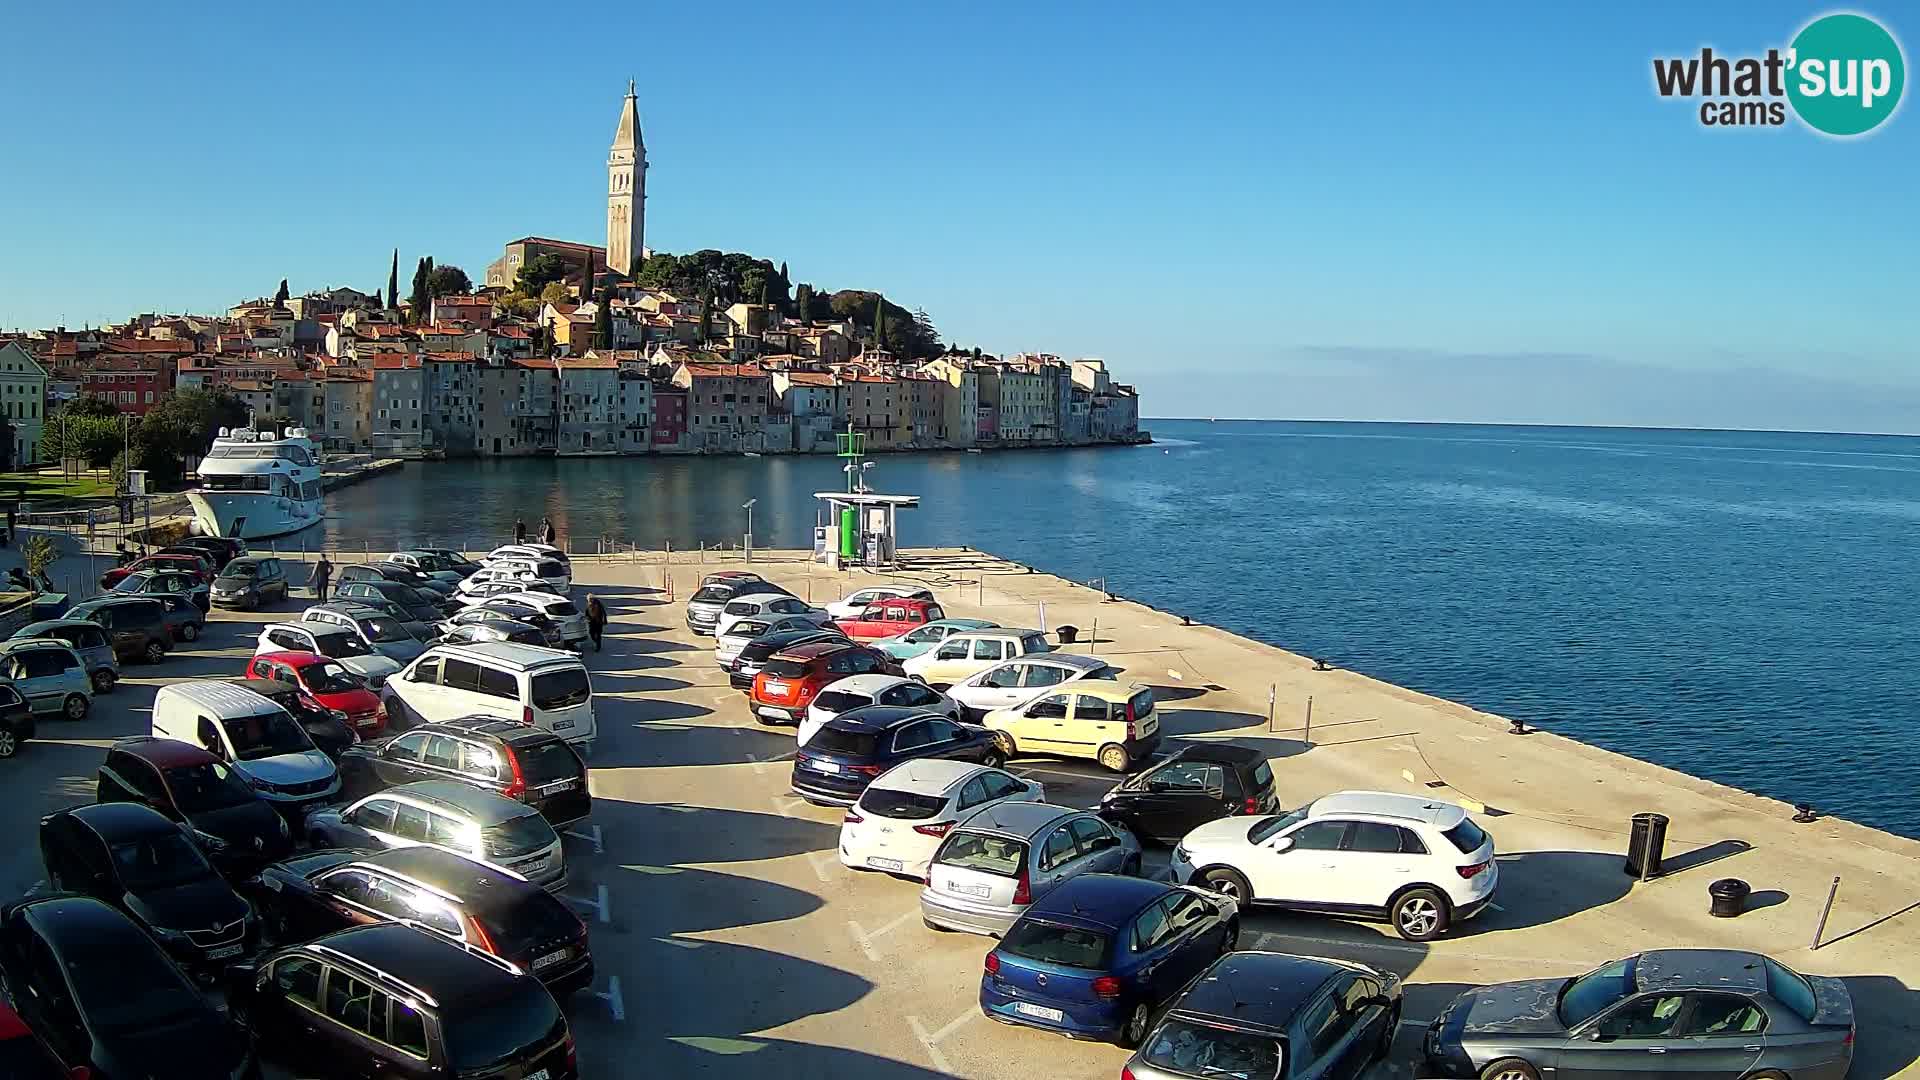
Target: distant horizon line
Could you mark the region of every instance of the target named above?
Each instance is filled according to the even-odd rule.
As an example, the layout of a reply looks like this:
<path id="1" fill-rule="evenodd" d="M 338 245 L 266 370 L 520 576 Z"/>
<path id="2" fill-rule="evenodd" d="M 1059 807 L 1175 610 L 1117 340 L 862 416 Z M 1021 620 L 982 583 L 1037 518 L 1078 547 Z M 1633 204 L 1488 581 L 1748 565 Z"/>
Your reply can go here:
<path id="1" fill-rule="evenodd" d="M 1627 424 L 1420 420 L 1365 420 L 1318 418 L 1163 416 L 1141 416 L 1140 423 L 1166 420 L 1223 423 L 1304 423 L 1417 426 L 1619 430 L 1628 431 L 1713 432 L 1772 434 L 1807 434 L 1910 438 L 1920 437 L 1920 432 L 1892 431 L 1849 431 L 1814 429 Z"/>

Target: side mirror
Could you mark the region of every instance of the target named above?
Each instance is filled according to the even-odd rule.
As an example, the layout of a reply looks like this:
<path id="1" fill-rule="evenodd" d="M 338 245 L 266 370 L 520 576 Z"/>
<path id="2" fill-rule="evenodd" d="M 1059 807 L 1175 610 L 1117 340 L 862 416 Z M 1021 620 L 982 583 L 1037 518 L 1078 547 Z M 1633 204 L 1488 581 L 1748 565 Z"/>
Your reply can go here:
<path id="1" fill-rule="evenodd" d="M 258 973 L 257 965 L 252 962 L 238 962 L 227 966 L 223 971 L 221 977 L 229 1001 L 244 1003 L 251 999 Z"/>
<path id="2" fill-rule="evenodd" d="M 1589 1041 L 1596 1042 L 1601 1042 L 1606 1041 L 1606 1037 L 1600 1026 L 1596 1026 L 1585 1034 L 1585 1038 Z"/>
<path id="3" fill-rule="evenodd" d="M 1294 840 L 1290 837 L 1280 837 L 1273 842 L 1272 847 L 1276 853 L 1284 853 L 1292 850 L 1294 846 Z"/>
<path id="4" fill-rule="evenodd" d="M 1171 789 L 1171 785 L 1161 780 L 1152 780 L 1147 783 L 1146 788 L 1149 792 L 1158 793 L 1162 793 Z"/>

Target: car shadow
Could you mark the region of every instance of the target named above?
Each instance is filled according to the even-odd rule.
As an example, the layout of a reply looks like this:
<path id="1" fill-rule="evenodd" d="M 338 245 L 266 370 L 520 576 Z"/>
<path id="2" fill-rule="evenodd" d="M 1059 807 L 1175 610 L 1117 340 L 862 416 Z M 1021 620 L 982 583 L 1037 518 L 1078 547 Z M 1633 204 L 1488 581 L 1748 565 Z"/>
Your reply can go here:
<path id="1" fill-rule="evenodd" d="M 618 721 L 632 721 L 636 727 L 650 722 L 694 719 L 714 714 L 714 708 L 694 703 L 661 698 L 632 697 L 618 699 Z M 596 715 L 597 722 L 604 723 L 614 718 L 610 717 L 603 718 Z M 621 693 L 624 688 L 615 687 L 613 693 Z"/>
<path id="2" fill-rule="evenodd" d="M 606 884 L 615 896 L 632 897 L 638 892 L 645 896 L 640 928 L 653 937 L 710 932 L 799 919 L 821 908 L 824 902 L 818 895 L 769 881 L 687 866 L 635 864 L 615 866 L 599 876 L 599 883 Z M 624 908 L 621 917 L 624 925 L 634 914 Z"/>
<path id="3" fill-rule="evenodd" d="M 1843 976 L 1855 1007 L 1857 1030 L 1855 1056 L 1849 1076 L 1853 1080 L 1880 1080 L 1904 1074 L 1920 1057 L 1920 994 L 1894 977 L 1886 975 Z"/>
<path id="4" fill-rule="evenodd" d="M 593 768 L 669 768 L 691 766 L 761 765 L 765 768 L 790 769 L 796 742 L 792 727 L 769 728 L 678 724 L 667 718 L 633 725 L 631 736 L 623 733 L 618 745 L 597 746 L 591 761 Z"/>
<path id="5" fill-rule="evenodd" d="M 693 684 L 681 679 L 663 677 L 622 670 L 594 670 L 591 675 L 595 681 L 610 680 L 614 683 L 609 689 L 615 693 L 665 693 L 692 688 Z"/>
<path id="6" fill-rule="evenodd" d="M 1545 925 L 1622 899 L 1630 892 L 1635 880 L 1624 872 L 1622 855 L 1600 852 L 1549 850 L 1498 854 L 1497 907 L 1489 907 L 1475 918 L 1449 928 L 1449 937 L 1468 937 Z"/>
<path id="7" fill-rule="evenodd" d="M 649 1064 L 659 1070 L 655 1075 L 680 1077 L 741 1075 L 777 1076 L 793 1080 L 943 1080 L 951 1074 L 858 1051 L 790 1040 L 749 1035 L 725 1037 L 673 1034 L 648 1052 Z M 600 1075 L 621 1075 L 621 1068 L 599 1070 Z M 590 1058 L 583 1048 L 583 1066 Z M 628 1063 L 623 1057 L 617 1064 L 624 1066 Z"/>
<path id="8" fill-rule="evenodd" d="M 1157 709 L 1163 736 L 1172 737 L 1234 731 L 1263 726 L 1266 722 L 1266 716 L 1245 712 L 1202 709 Z"/>
<path id="9" fill-rule="evenodd" d="M 675 867 L 684 864 L 747 863 L 831 850 L 838 844 L 839 824 L 837 817 L 831 824 L 780 814 L 691 806 L 679 803 L 633 803 L 595 793 L 592 820 L 607 837 L 645 837 L 642 859 L 623 861 L 622 866 Z M 714 837 L 730 837 L 725 845 L 716 845 Z"/>

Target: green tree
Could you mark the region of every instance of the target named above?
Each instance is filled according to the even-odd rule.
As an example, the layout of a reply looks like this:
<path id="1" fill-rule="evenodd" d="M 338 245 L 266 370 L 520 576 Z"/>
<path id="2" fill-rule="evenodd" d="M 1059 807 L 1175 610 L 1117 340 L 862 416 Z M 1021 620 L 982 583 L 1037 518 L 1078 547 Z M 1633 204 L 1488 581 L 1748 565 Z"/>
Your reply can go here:
<path id="1" fill-rule="evenodd" d="M 886 349 L 886 305 L 884 297 L 876 294 L 873 308 L 872 331 L 874 344 L 877 349 Z"/>
<path id="2" fill-rule="evenodd" d="M 423 257 L 417 263 L 411 289 L 408 321 L 416 325 L 424 322 L 430 307 L 430 298 L 428 294 L 427 278 L 430 271 L 429 260 Z"/>
<path id="3" fill-rule="evenodd" d="M 65 404 L 53 414 L 77 417 L 83 416 L 115 418 L 119 417 L 119 411 L 113 401 L 105 397 L 91 394 L 81 396 Z"/>
<path id="4" fill-rule="evenodd" d="M 564 282 L 569 270 L 568 262 L 555 254 L 543 254 L 525 262 L 516 273 L 515 290 L 530 296 L 540 296 L 547 285 L 553 282 Z"/>
<path id="5" fill-rule="evenodd" d="M 177 392 L 148 411 L 134 433 L 132 468 L 147 470 L 152 483 L 163 488 L 176 487 L 185 474 L 188 460 L 203 456 L 219 428 L 245 428 L 249 421 L 247 405 L 227 391 L 194 388 Z"/>
<path id="6" fill-rule="evenodd" d="M 0 471 L 10 471 L 17 465 L 13 460 L 14 452 L 14 430 L 11 418 L 0 414 Z M 51 451 L 45 450 L 46 439 L 42 439 L 43 452 L 51 456 Z"/>
<path id="7" fill-rule="evenodd" d="M 473 291 L 473 284 L 470 278 L 460 267 L 450 264 L 436 265 L 430 275 L 429 286 L 430 291 L 434 297 L 444 296 L 467 295 Z"/>
<path id="8" fill-rule="evenodd" d="M 803 321 L 812 319 L 813 297 L 813 290 L 811 284 L 800 284 L 795 291 L 795 316 Z"/>
<path id="9" fill-rule="evenodd" d="M 387 288 L 386 308 L 391 311 L 398 310 L 397 286 L 398 282 L 398 263 L 397 248 L 394 248 Z"/>
<path id="10" fill-rule="evenodd" d="M 290 295 L 289 284 L 287 279 L 281 279 L 278 289 L 274 297 L 274 303 L 277 307 L 285 305 Z"/>
<path id="11" fill-rule="evenodd" d="M 29 579 L 37 582 L 45 578 L 59 557 L 59 547 L 51 536 L 41 533 L 33 536 L 22 545 L 22 556 Z"/>
<path id="12" fill-rule="evenodd" d="M 612 291 L 610 287 L 602 290 L 599 296 L 595 315 L 593 335 L 593 345 L 600 348 L 613 348 L 613 338 L 611 308 Z"/>
<path id="13" fill-rule="evenodd" d="M 563 303 L 568 301 L 571 294 L 563 281 L 549 281 L 542 289 L 540 293 L 540 300 L 544 303 Z"/>
<path id="14" fill-rule="evenodd" d="M 71 404 L 49 417 L 44 427 L 42 450 L 47 457 L 57 460 L 78 460 L 95 469 L 106 466 L 123 445 L 122 419 L 117 416 L 104 416 L 75 413 Z"/>

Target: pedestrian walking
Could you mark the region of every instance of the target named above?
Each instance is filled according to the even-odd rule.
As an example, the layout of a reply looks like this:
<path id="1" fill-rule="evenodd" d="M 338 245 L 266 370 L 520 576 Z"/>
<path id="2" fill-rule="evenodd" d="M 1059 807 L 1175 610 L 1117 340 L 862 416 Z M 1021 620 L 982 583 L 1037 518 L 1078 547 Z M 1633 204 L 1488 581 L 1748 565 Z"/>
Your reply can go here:
<path id="1" fill-rule="evenodd" d="M 586 604 L 586 615 L 590 637 L 596 652 L 602 651 L 602 636 L 608 619 L 605 607 L 597 596 L 589 594 Z"/>
<path id="2" fill-rule="evenodd" d="M 553 546 L 558 533 L 549 518 L 543 516 L 541 524 L 541 531 L 542 543 L 548 546 Z"/>
<path id="3" fill-rule="evenodd" d="M 333 567 L 322 553 L 315 565 L 311 580 L 315 597 L 321 603 L 325 603 L 328 599 L 328 589 Z"/>
<path id="4" fill-rule="evenodd" d="M 525 544 L 527 530 L 523 518 L 516 517 L 514 525 L 514 542 L 517 544 Z"/>

